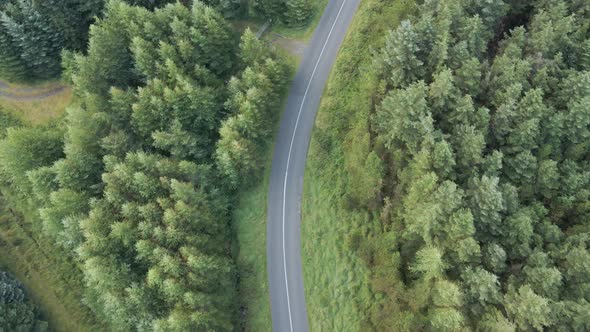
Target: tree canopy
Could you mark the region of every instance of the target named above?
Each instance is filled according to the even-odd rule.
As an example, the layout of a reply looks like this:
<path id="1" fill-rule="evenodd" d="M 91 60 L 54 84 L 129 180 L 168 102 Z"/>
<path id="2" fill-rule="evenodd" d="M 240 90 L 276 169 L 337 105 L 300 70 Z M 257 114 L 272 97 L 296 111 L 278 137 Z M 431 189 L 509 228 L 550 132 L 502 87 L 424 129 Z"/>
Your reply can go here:
<path id="1" fill-rule="evenodd" d="M 384 163 L 385 171 L 373 172 L 383 185 L 375 197 L 383 197 L 384 207 L 366 204 L 369 209 L 388 209 L 380 235 L 386 237 L 393 232 L 396 240 L 390 247 L 376 249 L 385 252 L 400 252 L 399 270 L 390 273 L 406 287 L 384 301 L 399 301 L 402 312 L 390 313 L 404 321 L 409 330 L 584 330 L 590 327 L 587 315 L 581 313 L 588 304 L 587 286 L 590 280 L 586 272 L 589 263 L 588 192 L 590 147 L 588 143 L 590 86 L 586 58 L 590 32 L 588 7 L 577 1 L 562 0 L 521 2 L 452 0 L 448 1 L 426 1 L 417 7 L 417 13 L 389 32 L 375 62 L 383 90 L 375 92 L 376 105 L 371 120 L 374 153 Z M 348 193 L 355 198 L 356 189 Z M 346 156 L 354 164 L 354 156 Z"/>

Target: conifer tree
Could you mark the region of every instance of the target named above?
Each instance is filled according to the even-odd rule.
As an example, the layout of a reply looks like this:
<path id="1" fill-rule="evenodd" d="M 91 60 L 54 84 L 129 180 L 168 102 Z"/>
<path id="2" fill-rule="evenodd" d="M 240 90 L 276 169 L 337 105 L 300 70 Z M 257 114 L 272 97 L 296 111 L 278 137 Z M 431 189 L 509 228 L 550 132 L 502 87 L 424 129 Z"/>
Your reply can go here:
<path id="1" fill-rule="evenodd" d="M 253 6 L 257 14 L 261 16 L 275 21 L 280 20 L 281 16 L 285 10 L 285 5 L 284 0 L 253 0 Z"/>
<path id="2" fill-rule="evenodd" d="M 12 41 L 12 47 L 17 49 L 20 56 L 28 71 L 29 78 L 46 78 L 58 75 L 60 71 L 60 53 L 63 46 L 63 38 L 61 34 L 51 23 L 47 18 L 40 14 L 33 4 L 31 0 L 19 0 L 14 4 L 7 5 L 4 11 L 0 11 L 0 22 Z"/>
<path id="3" fill-rule="evenodd" d="M 285 0 L 286 10 L 285 15 L 285 20 L 289 25 L 294 26 L 300 26 L 306 23 L 309 19 L 313 13 L 314 8 L 312 0 Z"/>
<path id="4" fill-rule="evenodd" d="M 18 50 L 15 46 L 11 36 L 8 33 L 2 21 L 0 19 L 0 77 L 1 77 L 10 81 L 21 81 L 26 79 L 27 75 L 27 71 L 25 63 L 20 57 Z"/>

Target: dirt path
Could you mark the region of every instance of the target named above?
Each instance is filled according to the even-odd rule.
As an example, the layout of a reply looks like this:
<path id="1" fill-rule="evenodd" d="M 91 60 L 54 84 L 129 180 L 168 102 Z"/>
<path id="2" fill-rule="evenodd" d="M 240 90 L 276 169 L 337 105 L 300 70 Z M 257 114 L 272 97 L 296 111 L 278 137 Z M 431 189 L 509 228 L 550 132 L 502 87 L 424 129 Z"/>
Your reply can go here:
<path id="1" fill-rule="evenodd" d="M 299 59 L 301 59 L 307 46 L 307 42 L 301 39 L 288 38 L 278 33 L 274 32 L 270 32 L 266 37 L 271 43 L 275 44 L 284 49 L 291 54 Z"/>
<path id="2" fill-rule="evenodd" d="M 66 89 L 66 86 L 62 85 L 58 83 L 45 87 L 25 87 L 19 88 L 11 87 L 4 81 L 0 80 L 0 98 L 7 99 L 13 101 L 37 101 L 52 97 L 60 93 Z"/>

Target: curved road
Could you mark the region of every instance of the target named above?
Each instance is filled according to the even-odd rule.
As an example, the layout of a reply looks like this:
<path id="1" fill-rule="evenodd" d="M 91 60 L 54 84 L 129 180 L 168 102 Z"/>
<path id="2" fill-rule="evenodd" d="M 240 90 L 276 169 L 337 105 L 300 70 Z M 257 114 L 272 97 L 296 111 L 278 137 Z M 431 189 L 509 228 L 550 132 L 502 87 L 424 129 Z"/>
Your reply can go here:
<path id="1" fill-rule="evenodd" d="M 314 121 L 325 84 L 349 25 L 361 0 L 330 0 L 317 27 L 312 39 L 308 45 L 298 71 L 291 86 L 287 103 L 275 145 L 270 184 L 268 203 L 267 249 L 267 259 L 273 330 L 279 332 L 308 331 L 308 325 L 304 292 L 300 248 L 300 206 L 307 153 Z"/>

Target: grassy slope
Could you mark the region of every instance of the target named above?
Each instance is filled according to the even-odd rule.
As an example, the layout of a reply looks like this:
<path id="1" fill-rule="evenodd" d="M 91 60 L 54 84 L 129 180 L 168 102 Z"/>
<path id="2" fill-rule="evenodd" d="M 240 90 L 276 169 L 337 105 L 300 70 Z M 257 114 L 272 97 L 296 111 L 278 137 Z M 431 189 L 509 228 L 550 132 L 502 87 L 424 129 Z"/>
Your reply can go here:
<path id="1" fill-rule="evenodd" d="M 72 103 L 73 95 L 71 89 L 67 88 L 56 95 L 39 100 L 17 101 L 10 100 L 0 97 L 0 107 L 3 107 L 25 122 L 33 125 L 45 123 L 62 115 L 67 107 Z"/>
<path id="2" fill-rule="evenodd" d="M 379 84 L 372 62 L 371 50 L 379 47 L 387 30 L 396 26 L 412 6 L 413 1 L 384 2 L 377 0 L 364 0 L 361 4 L 344 43 L 324 94 L 312 139 L 306 171 L 302 218 L 302 250 L 306 299 L 311 331 L 364 331 L 376 328 L 371 323 L 371 316 L 379 314 L 379 295 L 374 294 L 371 287 L 371 270 L 362 258 L 362 249 L 356 248 L 353 234 L 367 235 L 372 227 L 378 227 L 377 218 L 361 210 L 350 211 L 346 197 L 347 185 L 346 159 L 352 150 L 358 151 L 361 140 L 357 139 L 367 133 L 372 104 L 372 98 Z M 368 154 L 369 146 L 361 147 Z"/>
<path id="3" fill-rule="evenodd" d="M 30 222 L 38 222 L 34 215 L 24 217 L 8 209 L 7 204 L 12 206 L 16 204 L 9 204 L 0 196 L 0 265 L 15 275 L 28 291 L 29 295 L 40 308 L 44 320 L 48 321 L 50 328 L 56 331 L 92 331 L 103 330 L 100 326 L 95 324 L 93 316 L 81 302 L 82 294 L 82 287 L 81 272 L 71 260 L 52 251 L 52 246 L 46 239 L 34 237 L 30 230 L 32 226 Z"/>

